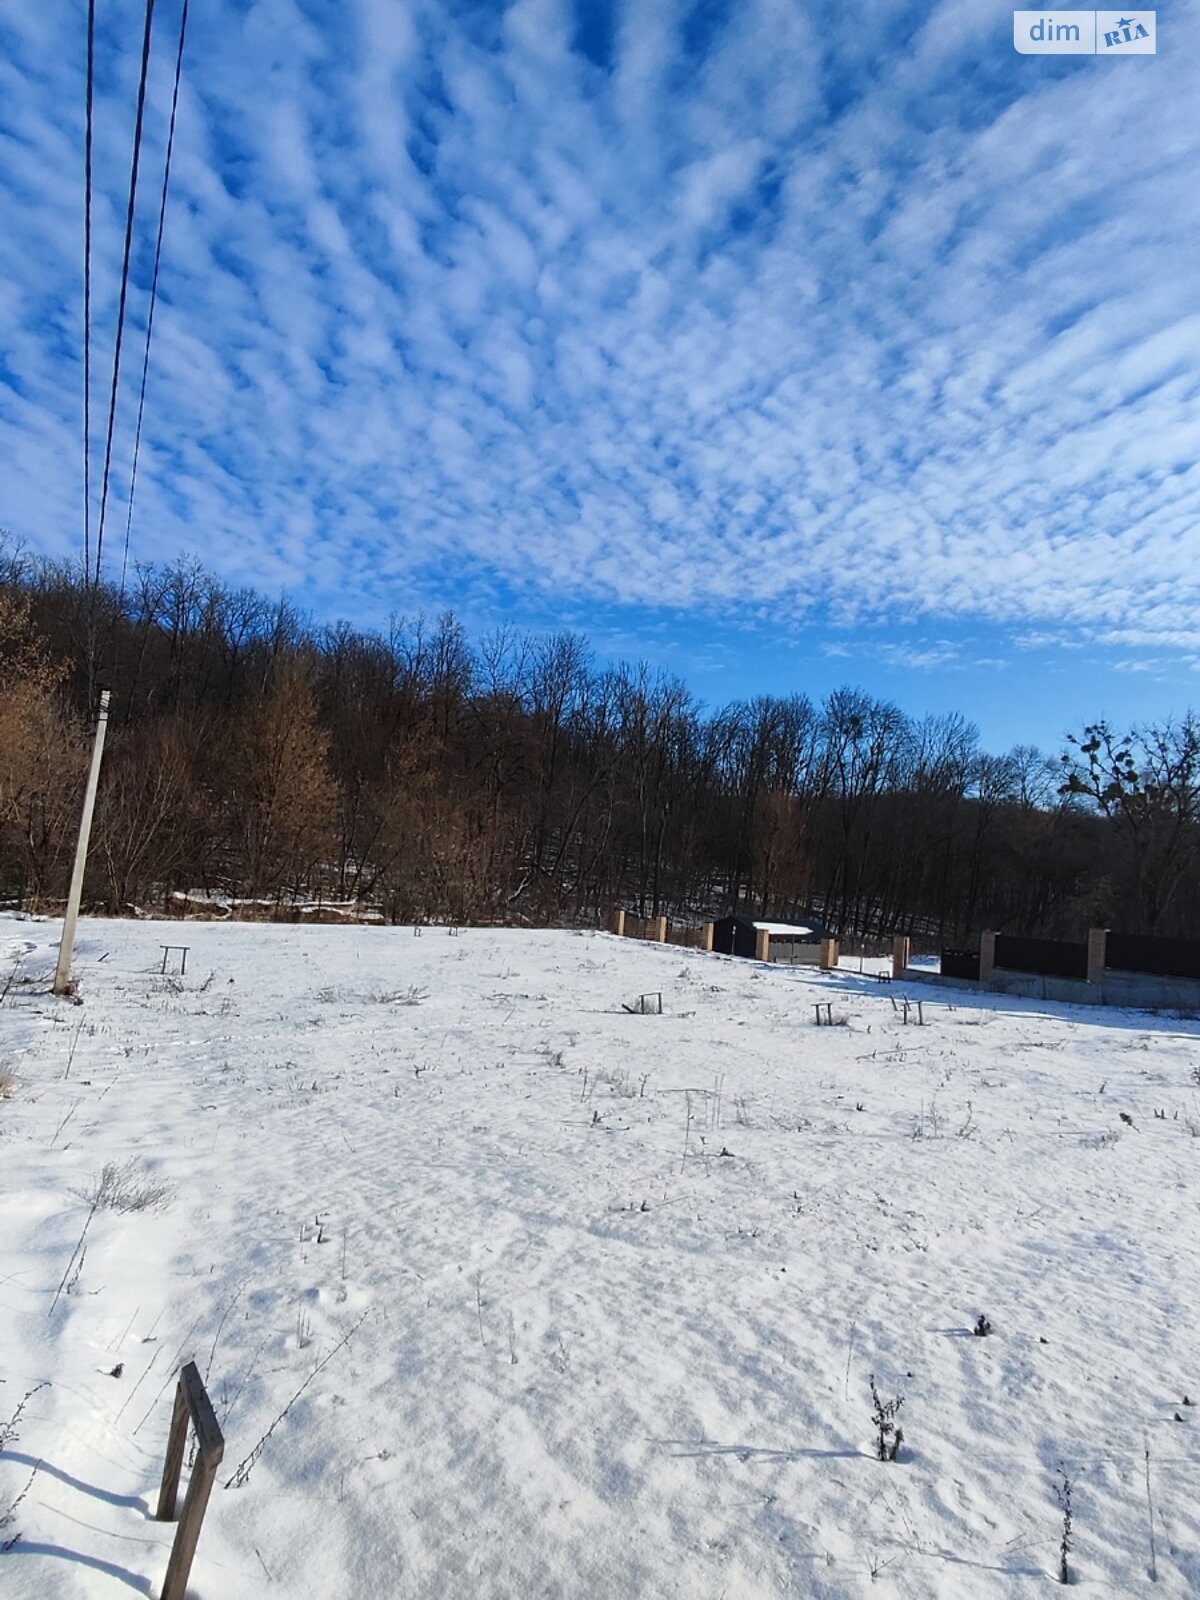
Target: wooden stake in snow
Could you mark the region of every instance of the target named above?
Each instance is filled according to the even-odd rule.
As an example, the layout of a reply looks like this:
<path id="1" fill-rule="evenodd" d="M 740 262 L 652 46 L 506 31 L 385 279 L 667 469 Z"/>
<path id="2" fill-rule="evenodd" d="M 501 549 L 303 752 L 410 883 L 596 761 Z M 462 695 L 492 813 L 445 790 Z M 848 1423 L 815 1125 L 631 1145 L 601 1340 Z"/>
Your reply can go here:
<path id="1" fill-rule="evenodd" d="M 196 1432 L 198 1448 L 164 1582 L 161 1600 L 185 1600 L 189 1573 L 217 1469 L 223 1457 L 224 1441 L 211 1402 L 194 1362 L 187 1363 L 180 1371 L 156 1516 L 159 1521 L 174 1520 L 189 1419 Z"/>
<path id="2" fill-rule="evenodd" d="M 71 993 L 71 964 L 102 756 L 107 726 L 110 691 L 103 690 L 100 697 L 100 705 L 74 863 L 53 987 L 54 994 L 62 996 Z"/>

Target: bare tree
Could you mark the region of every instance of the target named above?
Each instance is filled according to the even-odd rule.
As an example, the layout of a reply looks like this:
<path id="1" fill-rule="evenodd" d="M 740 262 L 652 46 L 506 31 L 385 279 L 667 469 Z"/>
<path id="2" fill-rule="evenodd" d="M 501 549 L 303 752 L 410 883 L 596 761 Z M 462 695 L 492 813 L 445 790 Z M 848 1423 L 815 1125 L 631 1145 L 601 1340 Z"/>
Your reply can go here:
<path id="1" fill-rule="evenodd" d="M 72 843 L 72 820 L 76 822 L 85 762 L 82 723 L 63 709 L 57 694 L 64 670 L 52 661 L 33 627 L 29 598 L 0 591 L 0 847 L 34 902 L 64 893 Z"/>
<path id="2" fill-rule="evenodd" d="M 315 698 L 303 658 L 280 659 L 266 693 L 242 712 L 232 735 L 223 775 L 238 863 L 246 892 L 252 898 L 299 889 L 310 877 L 325 844 L 335 805 L 335 786 L 327 766 L 329 736 L 318 722 Z"/>
<path id="3" fill-rule="evenodd" d="M 1148 725 L 1119 737 L 1105 720 L 1085 727 L 1082 739 L 1068 738 L 1075 754 L 1065 753 L 1063 793 L 1090 801 L 1111 821 L 1118 848 L 1121 877 L 1113 909 L 1120 909 L 1138 925 L 1153 933 L 1163 926 L 1189 872 L 1200 857 L 1200 719 L 1190 712 L 1182 720 Z"/>

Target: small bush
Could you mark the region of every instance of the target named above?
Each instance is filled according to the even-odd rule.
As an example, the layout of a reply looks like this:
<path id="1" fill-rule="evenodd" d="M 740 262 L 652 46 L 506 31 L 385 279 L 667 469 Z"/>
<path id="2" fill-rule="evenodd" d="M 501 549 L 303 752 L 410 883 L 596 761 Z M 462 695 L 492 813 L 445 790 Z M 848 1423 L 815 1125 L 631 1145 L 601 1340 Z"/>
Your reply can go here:
<path id="1" fill-rule="evenodd" d="M 1056 1487 L 1056 1495 L 1063 1513 L 1063 1524 L 1060 1542 L 1058 1581 L 1065 1586 L 1071 1582 L 1069 1559 L 1073 1546 L 1072 1482 L 1064 1470 L 1061 1480 L 1061 1486 Z"/>
<path id="2" fill-rule="evenodd" d="M 884 1403 L 878 1392 L 873 1373 L 870 1377 L 870 1389 L 872 1401 L 872 1419 L 876 1432 L 877 1457 L 882 1462 L 896 1462 L 905 1435 L 895 1420 L 903 1404 L 903 1395 Z"/>
<path id="3" fill-rule="evenodd" d="M 1114 1147 L 1119 1141 L 1122 1135 L 1116 1130 L 1110 1130 L 1094 1135 L 1087 1135 L 1082 1138 L 1081 1143 L 1086 1148 L 1097 1150 Z"/>
<path id="4" fill-rule="evenodd" d="M 7 1553 L 18 1543 L 20 1536 L 19 1531 L 10 1535 L 7 1531 L 15 1521 L 18 1509 L 30 1490 L 41 1466 L 39 1461 L 34 1467 L 23 1489 L 19 1491 L 7 1507 L 0 1512 L 0 1553 Z M 28 1403 L 41 1389 L 49 1387 L 48 1381 L 43 1381 L 29 1389 L 18 1403 L 12 1417 L 6 1422 L 0 1422 L 0 1451 L 6 1451 L 14 1447 L 19 1441 L 19 1432 L 24 1410 Z"/>
<path id="5" fill-rule="evenodd" d="M 50 1387 L 47 1379 L 29 1388 L 18 1403 L 10 1419 L 0 1422 L 0 1450 L 9 1450 L 19 1441 L 21 1421 L 27 1404 L 41 1389 Z"/>
<path id="6" fill-rule="evenodd" d="M 610 1088 L 614 1095 L 626 1098 L 638 1098 L 644 1095 L 646 1077 L 641 1078 L 640 1085 L 625 1069 L 609 1068 L 597 1068 L 591 1074 L 593 1083 L 605 1085 Z"/>
<path id="7" fill-rule="evenodd" d="M 156 1180 L 142 1172 L 136 1160 L 131 1159 L 123 1164 L 107 1163 L 93 1180 L 91 1188 L 82 1195 L 94 1210 L 112 1210 L 123 1214 L 128 1213 L 161 1210 L 169 1204 L 174 1194 L 174 1186 L 162 1180 Z"/>
<path id="8" fill-rule="evenodd" d="M 4 1511 L 0 1513 L 0 1536 L 6 1535 L 0 1538 L 0 1553 L 7 1554 L 18 1544 L 21 1536 L 19 1530 L 9 1536 L 6 1532 L 15 1520 L 17 1512 L 33 1485 L 42 1464 L 40 1460 L 34 1467 L 24 1487 L 15 1497 Z"/>

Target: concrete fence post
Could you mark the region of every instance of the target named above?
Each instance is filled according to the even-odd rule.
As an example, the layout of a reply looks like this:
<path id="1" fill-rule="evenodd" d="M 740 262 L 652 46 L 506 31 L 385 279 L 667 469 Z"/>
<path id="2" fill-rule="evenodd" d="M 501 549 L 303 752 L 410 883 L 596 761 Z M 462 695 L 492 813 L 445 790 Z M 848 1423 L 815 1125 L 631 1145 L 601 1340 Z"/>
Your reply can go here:
<path id="1" fill-rule="evenodd" d="M 980 983 L 989 983 L 993 981 L 995 969 L 995 955 L 996 935 L 994 931 L 986 930 L 981 933 L 980 946 L 979 979 Z"/>
<path id="2" fill-rule="evenodd" d="M 704 925 L 702 947 L 706 952 L 712 952 L 714 946 L 715 924 L 710 921 Z"/>
<path id="3" fill-rule="evenodd" d="M 893 940 L 892 961 L 892 978 L 901 978 L 909 965 L 911 953 L 911 941 L 909 937 L 896 935 Z"/>
<path id="4" fill-rule="evenodd" d="M 614 911 L 612 921 L 612 932 L 618 936 L 625 936 L 625 927 L 626 913 L 624 909 L 618 909 Z"/>
<path id="5" fill-rule="evenodd" d="M 765 962 L 769 961 L 770 933 L 766 930 L 756 930 L 755 943 L 755 959 Z"/>
<path id="6" fill-rule="evenodd" d="M 826 971 L 835 969 L 838 962 L 838 941 L 831 937 L 821 941 L 820 954 L 820 969 Z"/>
<path id="7" fill-rule="evenodd" d="M 1108 928 L 1093 928 L 1088 930 L 1087 949 L 1087 982 L 1096 984 L 1101 983 L 1106 965 L 1106 953 Z"/>

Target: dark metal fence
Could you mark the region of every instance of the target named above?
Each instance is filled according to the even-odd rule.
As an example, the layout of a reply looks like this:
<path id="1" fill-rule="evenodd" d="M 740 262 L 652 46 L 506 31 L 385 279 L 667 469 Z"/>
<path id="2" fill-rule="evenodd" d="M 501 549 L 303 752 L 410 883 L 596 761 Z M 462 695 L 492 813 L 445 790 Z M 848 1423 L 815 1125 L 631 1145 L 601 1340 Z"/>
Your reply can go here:
<path id="1" fill-rule="evenodd" d="M 1087 976 L 1087 943 L 1025 938 L 1008 935 L 997 935 L 995 942 L 995 965 L 998 969 L 1085 980 Z"/>
<path id="2" fill-rule="evenodd" d="M 940 957 L 940 970 L 942 975 L 963 979 L 978 980 L 980 971 L 980 956 L 978 951 L 956 950 L 942 949 Z"/>
<path id="3" fill-rule="evenodd" d="M 1122 934 L 1111 932 L 1107 936 L 1106 967 L 1127 972 L 1200 979 L 1200 940 Z"/>

